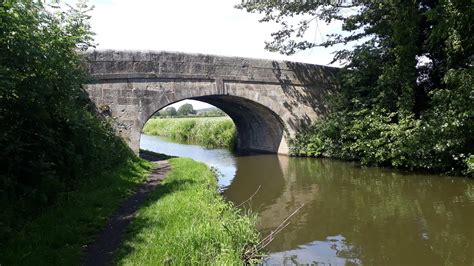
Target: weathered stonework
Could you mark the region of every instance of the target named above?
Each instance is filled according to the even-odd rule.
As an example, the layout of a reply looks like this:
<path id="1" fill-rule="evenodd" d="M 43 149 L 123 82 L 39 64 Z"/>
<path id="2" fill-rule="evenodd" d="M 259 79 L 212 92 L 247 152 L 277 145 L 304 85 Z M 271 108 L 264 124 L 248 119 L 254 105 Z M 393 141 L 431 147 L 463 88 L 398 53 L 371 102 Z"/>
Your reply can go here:
<path id="1" fill-rule="evenodd" d="M 233 119 L 238 131 L 238 149 L 245 150 L 288 154 L 288 141 L 304 125 L 316 121 L 325 115 L 327 98 L 337 87 L 335 76 L 337 68 L 300 63 L 182 53 L 127 51 L 108 51 L 93 51 L 84 55 L 87 68 L 92 78 L 84 87 L 92 100 L 100 108 L 107 109 L 111 116 L 115 118 L 117 130 L 134 151 L 138 152 L 141 131 L 146 121 L 157 111 L 173 103 L 186 99 L 194 99 L 209 103 L 223 110 Z"/>

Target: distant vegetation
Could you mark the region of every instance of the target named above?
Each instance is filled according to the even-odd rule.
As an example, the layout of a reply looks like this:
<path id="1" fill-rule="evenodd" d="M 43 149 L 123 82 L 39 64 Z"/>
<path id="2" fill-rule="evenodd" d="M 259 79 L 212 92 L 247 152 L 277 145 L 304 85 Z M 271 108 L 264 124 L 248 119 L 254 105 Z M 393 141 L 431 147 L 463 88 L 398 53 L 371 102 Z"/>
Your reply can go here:
<path id="1" fill-rule="evenodd" d="M 211 117 L 220 117 L 227 116 L 227 114 L 221 110 L 215 107 L 212 107 L 195 110 L 192 104 L 187 103 L 179 107 L 177 111 L 175 107 L 168 107 L 162 110 L 161 110 L 154 115 L 156 117 L 185 117 L 190 116 Z"/>
<path id="2" fill-rule="evenodd" d="M 177 111 L 175 107 L 168 107 L 163 110 L 156 113 L 155 116 L 166 117 L 176 117 L 178 115 Z"/>
<path id="3" fill-rule="evenodd" d="M 228 117 L 204 118 L 195 117 L 197 118 L 152 118 L 144 126 L 143 131 L 145 134 L 168 137 L 174 141 L 198 144 L 208 148 L 227 148 L 231 149 L 235 146 L 236 138 L 236 129 L 232 120 Z"/>
<path id="4" fill-rule="evenodd" d="M 206 108 L 197 110 L 197 114 L 198 116 L 209 117 L 218 117 L 227 116 L 227 114 L 225 112 L 218 108 L 214 107 L 208 107 L 210 108 Z"/>

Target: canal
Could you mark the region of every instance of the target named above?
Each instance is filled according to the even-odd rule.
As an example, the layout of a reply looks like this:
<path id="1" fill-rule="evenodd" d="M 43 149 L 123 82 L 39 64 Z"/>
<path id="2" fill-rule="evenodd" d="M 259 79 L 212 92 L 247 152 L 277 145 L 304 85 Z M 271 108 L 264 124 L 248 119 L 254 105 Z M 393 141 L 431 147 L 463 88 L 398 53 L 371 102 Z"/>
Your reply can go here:
<path id="1" fill-rule="evenodd" d="M 237 204 L 245 201 L 257 191 L 253 199 L 244 205 L 258 214 L 258 228 L 264 237 L 272 232 L 290 214 L 304 204 L 299 212 L 291 218 L 291 223 L 279 233 L 266 249 L 269 255 L 264 264 L 369 265 L 474 265 L 474 180 L 458 177 L 437 176 L 370 167 L 362 167 L 355 163 L 325 159 L 301 158 L 273 155 L 236 156 L 225 149 L 205 149 L 196 145 L 174 143 L 160 137 L 141 135 L 141 148 L 174 156 L 187 157 L 206 163 L 220 172 L 219 182 L 222 193 L 227 199 Z"/>

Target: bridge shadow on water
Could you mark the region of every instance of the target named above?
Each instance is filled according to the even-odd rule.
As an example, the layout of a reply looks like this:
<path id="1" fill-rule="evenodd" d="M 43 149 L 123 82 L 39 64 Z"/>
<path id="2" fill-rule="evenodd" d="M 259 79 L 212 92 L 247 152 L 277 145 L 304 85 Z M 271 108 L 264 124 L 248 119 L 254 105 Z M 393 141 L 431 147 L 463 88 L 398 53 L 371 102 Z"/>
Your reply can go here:
<path id="1" fill-rule="evenodd" d="M 140 149 L 139 152 L 139 157 L 145 160 L 153 162 L 171 159 L 174 158 L 176 158 L 176 156 L 172 156 L 164 154 L 158 153 L 152 151 Z"/>

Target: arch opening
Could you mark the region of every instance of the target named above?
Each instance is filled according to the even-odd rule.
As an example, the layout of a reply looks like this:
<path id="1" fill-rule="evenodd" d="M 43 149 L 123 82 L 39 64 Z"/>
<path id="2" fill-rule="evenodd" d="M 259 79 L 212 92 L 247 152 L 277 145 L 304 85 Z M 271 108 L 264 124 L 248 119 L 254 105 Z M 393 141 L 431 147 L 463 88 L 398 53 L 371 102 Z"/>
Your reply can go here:
<path id="1" fill-rule="evenodd" d="M 236 127 L 237 135 L 236 152 L 240 154 L 257 153 L 273 153 L 288 154 L 288 148 L 285 137 L 285 129 L 281 120 L 273 111 L 259 103 L 243 98 L 237 96 L 223 95 L 209 95 L 205 96 L 192 97 L 169 103 L 156 110 L 152 110 L 153 115 L 154 114 L 174 104 L 186 100 L 194 100 L 206 103 L 215 107 L 221 110 L 231 118 Z M 147 120 L 153 116 L 152 114 Z"/>
<path id="2" fill-rule="evenodd" d="M 205 102 L 217 107 L 229 115 L 232 119 L 237 129 L 237 151 L 243 153 L 253 152 L 266 153 L 287 153 L 287 149 L 286 141 L 284 137 L 284 127 L 278 116 L 266 107 L 253 101 L 240 97 L 225 95 L 216 95 L 214 96 L 204 96 L 192 98 L 193 99 Z"/>

